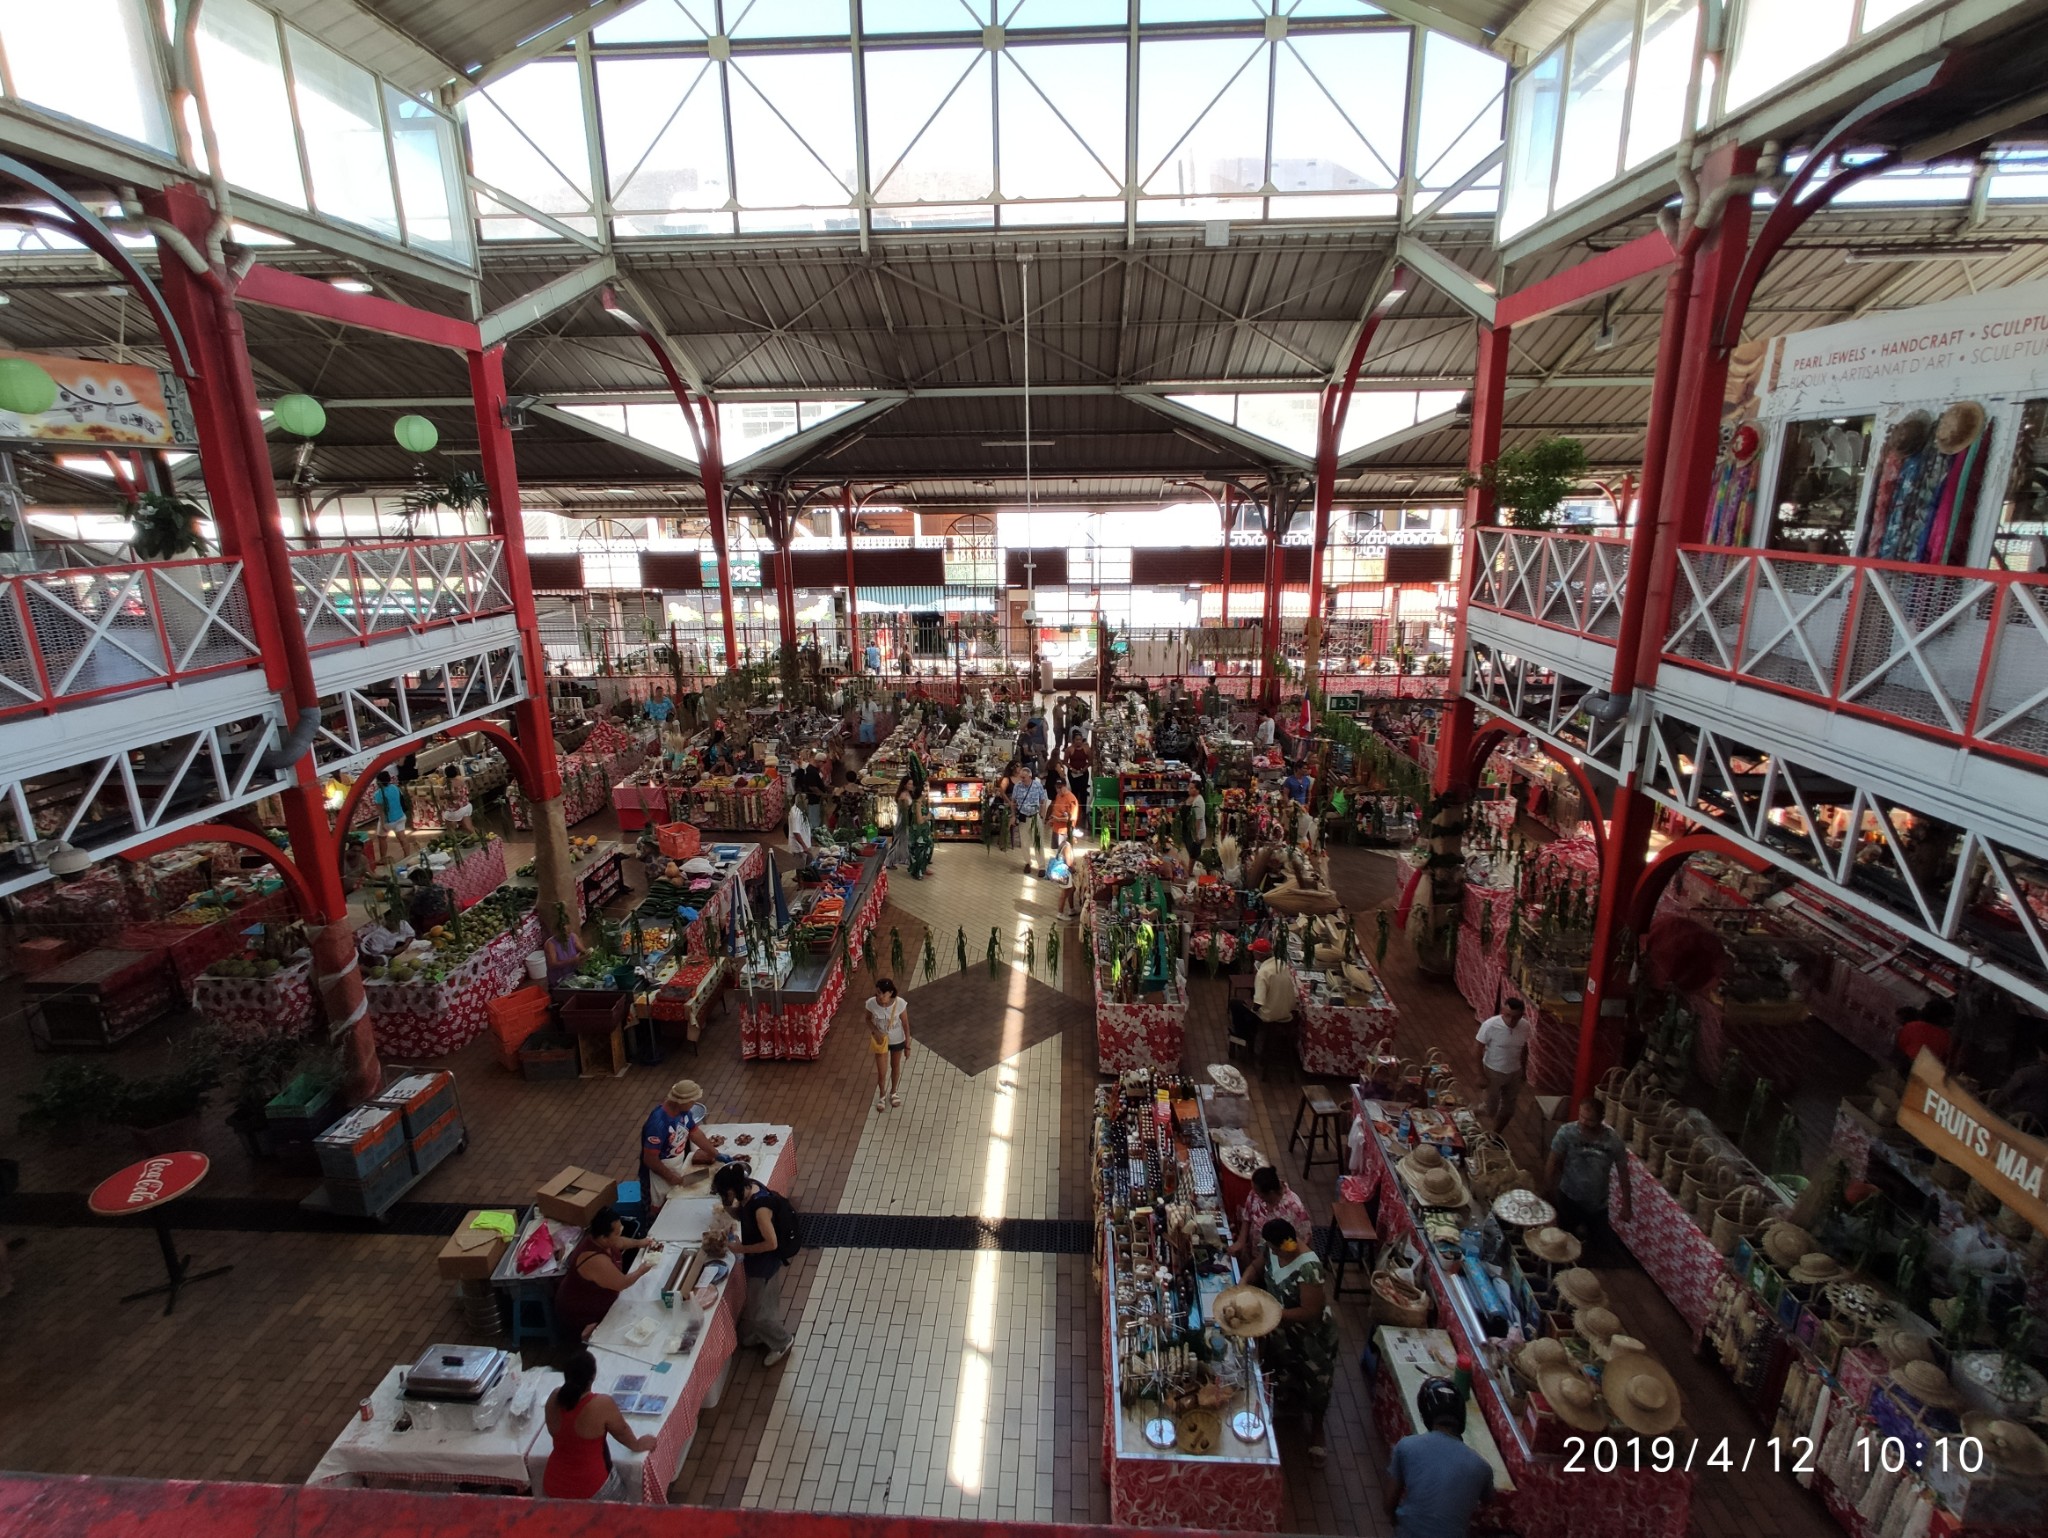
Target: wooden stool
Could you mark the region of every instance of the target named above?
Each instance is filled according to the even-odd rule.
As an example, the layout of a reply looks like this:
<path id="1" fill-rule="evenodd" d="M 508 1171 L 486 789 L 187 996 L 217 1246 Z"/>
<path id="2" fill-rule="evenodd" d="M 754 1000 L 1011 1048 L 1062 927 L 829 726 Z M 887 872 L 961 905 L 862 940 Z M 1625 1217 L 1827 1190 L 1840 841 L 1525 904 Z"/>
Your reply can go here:
<path id="1" fill-rule="evenodd" d="M 1299 1142 L 1304 1153 L 1303 1176 L 1308 1176 L 1317 1160 L 1317 1150 L 1322 1148 L 1328 1161 L 1342 1168 L 1343 1111 L 1328 1089 L 1321 1084 L 1304 1084 L 1301 1089 L 1301 1098 L 1287 1148 L 1290 1153 Z"/>
<path id="2" fill-rule="evenodd" d="M 1333 1203 L 1329 1239 L 1332 1299 L 1344 1297 L 1344 1279 L 1347 1268 L 1356 1265 L 1370 1276 L 1378 1235 L 1363 1206 L 1358 1203 L 1339 1198 Z M 1370 1281 L 1357 1289 L 1358 1295 L 1371 1296 Z"/>

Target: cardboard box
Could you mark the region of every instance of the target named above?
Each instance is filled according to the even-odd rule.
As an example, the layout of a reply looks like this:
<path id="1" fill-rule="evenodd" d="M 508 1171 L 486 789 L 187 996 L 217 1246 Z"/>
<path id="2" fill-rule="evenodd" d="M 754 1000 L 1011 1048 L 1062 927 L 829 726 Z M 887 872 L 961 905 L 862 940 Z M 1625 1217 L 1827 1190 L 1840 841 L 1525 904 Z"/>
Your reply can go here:
<path id="1" fill-rule="evenodd" d="M 535 1201 L 542 1214 L 560 1222 L 587 1227 L 590 1219 L 601 1208 L 613 1203 L 617 1194 L 617 1182 L 608 1177 L 571 1165 L 537 1189 Z"/>
<path id="2" fill-rule="evenodd" d="M 443 1277 L 455 1280 L 489 1279 L 509 1244 L 501 1235 L 471 1226 L 484 1209 L 476 1209 L 465 1214 L 454 1235 L 444 1243 L 437 1258 L 437 1269 Z"/>

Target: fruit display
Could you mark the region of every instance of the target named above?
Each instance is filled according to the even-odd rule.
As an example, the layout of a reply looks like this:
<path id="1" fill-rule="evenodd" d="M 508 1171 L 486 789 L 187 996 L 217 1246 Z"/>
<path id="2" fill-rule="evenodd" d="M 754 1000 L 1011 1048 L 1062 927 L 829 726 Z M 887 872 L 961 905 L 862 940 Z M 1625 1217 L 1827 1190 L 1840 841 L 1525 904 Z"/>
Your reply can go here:
<path id="1" fill-rule="evenodd" d="M 284 963 L 276 959 L 260 959 L 249 956 L 223 958 L 209 966 L 202 975 L 243 979 L 272 977 L 283 969 Z"/>

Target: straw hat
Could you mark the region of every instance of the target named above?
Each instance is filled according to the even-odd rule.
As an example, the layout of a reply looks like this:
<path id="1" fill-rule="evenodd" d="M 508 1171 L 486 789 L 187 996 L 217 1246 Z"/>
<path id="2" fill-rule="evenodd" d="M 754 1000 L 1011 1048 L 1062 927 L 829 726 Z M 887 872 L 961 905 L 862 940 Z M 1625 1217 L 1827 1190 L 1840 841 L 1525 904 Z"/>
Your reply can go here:
<path id="1" fill-rule="evenodd" d="M 1409 1182 L 1417 1197 L 1425 1206 L 1437 1208 L 1460 1208 L 1469 1204 L 1469 1193 L 1462 1179 L 1453 1171 L 1446 1167 L 1428 1171 L 1421 1178 Z"/>
<path id="2" fill-rule="evenodd" d="M 1798 1258 L 1789 1272 L 1790 1280 L 1800 1285 L 1814 1285 L 1839 1281 L 1847 1274 L 1842 1266 L 1831 1256 L 1821 1251 L 1812 1251 Z"/>
<path id="3" fill-rule="evenodd" d="M 1570 1355 L 1563 1342 L 1555 1337 L 1545 1336 L 1529 1341 L 1515 1356 L 1515 1364 L 1524 1377 L 1534 1383 L 1545 1372 L 1570 1368 L 1572 1364 Z"/>
<path id="4" fill-rule="evenodd" d="M 1557 1214 L 1555 1208 L 1532 1191 L 1519 1188 L 1501 1194 L 1493 1203 L 1494 1214 L 1503 1222 L 1519 1227 L 1530 1228 L 1554 1224 Z"/>
<path id="5" fill-rule="evenodd" d="M 1625 1334 L 1616 1334 L 1603 1342 L 1595 1343 L 1593 1348 L 1596 1355 L 1604 1361 L 1632 1352 L 1646 1353 L 1650 1350 L 1646 1343 Z"/>
<path id="6" fill-rule="evenodd" d="M 1594 1386 L 1574 1366 L 1546 1369 L 1537 1376 L 1537 1388 L 1557 1416 L 1568 1425 L 1583 1431 L 1605 1431 L 1609 1423 L 1609 1417 Z"/>
<path id="7" fill-rule="evenodd" d="M 1934 434 L 1936 446 L 1943 454 L 1957 454 L 1974 444 L 1982 434 L 1986 420 L 1985 408 L 1977 401 L 1960 401 L 1949 406 L 1937 421 Z"/>
<path id="8" fill-rule="evenodd" d="M 1564 1300 L 1576 1308 L 1604 1307 L 1607 1300 L 1604 1288 L 1594 1272 L 1581 1268 L 1573 1268 L 1559 1273 L 1555 1279 L 1556 1290 Z"/>
<path id="9" fill-rule="evenodd" d="M 2021 1423 L 1983 1413 L 1971 1413 L 1964 1416 L 1962 1422 L 1965 1433 L 1980 1439 L 1995 1469 L 2006 1474 L 2027 1477 L 2048 1476 L 2048 1445 L 2037 1434 Z"/>
<path id="10" fill-rule="evenodd" d="M 1931 1408 L 1952 1409 L 1960 1405 L 1961 1399 L 1944 1371 L 1931 1361 L 1910 1360 L 1893 1369 L 1892 1380 L 1895 1385 L 1921 1404 Z"/>
<path id="11" fill-rule="evenodd" d="M 1933 1362 L 1933 1347 L 1929 1338 L 1903 1326 L 1889 1325 L 1877 1328 L 1872 1341 L 1891 1367 L 1895 1369 L 1911 1361 Z"/>
<path id="12" fill-rule="evenodd" d="M 1597 1349 L 1620 1332 L 1621 1325 L 1617 1316 L 1606 1307 L 1594 1306 L 1577 1310 L 1574 1315 L 1574 1329 L 1580 1336 Z"/>
<path id="13" fill-rule="evenodd" d="M 1934 426 L 1933 418 L 1928 412 L 1921 410 L 1909 413 L 1894 424 L 1888 431 L 1885 438 L 1885 450 L 1909 458 L 1924 448 Z"/>
<path id="14" fill-rule="evenodd" d="M 1531 1230 L 1525 1237 L 1526 1246 L 1539 1258 L 1555 1264 L 1572 1265 L 1578 1260 L 1582 1252 L 1582 1246 L 1574 1236 L 1556 1226 L 1545 1226 Z"/>
<path id="15" fill-rule="evenodd" d="M 692 1106 L 702 1100 L 704 1092 L 700 1084 L 693 1079 L 684 1078 L 676 1081 L 670 1086 L 664 1097 L 665 1102 Z"/>
<path id="16" fill-rule="evenodd" d="M 1279 1300 L 1263 1288 L 1252 1284 L 1239 1284 L 1218 1294 L 1212 1310 L 1212 1319 L 1225 1334 L 1238 1338 L 1257 1338 L 1269 1334 L 1280 1325 L 1283 1310 Z"/>
<path id="17" fill-rule="evenodd" d="M 1778 1223 L 1763 1234 L 1762 1245 L 1767 1258 L 1781 1268 L 1791 1268 L 1803 1256 L 1814 1250 L 1815 1244 L 1811 1235 L 1805 1230 L 1789 1223 Z"/>
<path id="18" fill-rule="evenodd" d="M 1676 1383 L 1661 1363 L 1644 1351 L 1631 1351 L 1615 1354 L 1602 1371 L 1601 1388 L 1614 1415 L 1629 1429 L 1641 1435 L 1661 1435 L 1677 1425 L 1682 1415 L 1682 1405 Z"/>

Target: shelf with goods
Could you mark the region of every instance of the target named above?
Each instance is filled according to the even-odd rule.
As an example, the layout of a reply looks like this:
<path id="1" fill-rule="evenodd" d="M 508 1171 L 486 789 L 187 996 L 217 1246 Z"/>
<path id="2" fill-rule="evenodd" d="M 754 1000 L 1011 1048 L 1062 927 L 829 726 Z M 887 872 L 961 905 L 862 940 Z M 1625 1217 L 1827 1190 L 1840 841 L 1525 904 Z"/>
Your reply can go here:
<path id="1" fill-rule="evenodd" d="M 1172 833 L 1177 830 L 1179 814 L 1195 776 L 1181 764 L 1169 763 L 1152 768 L 1119 770 L 1117 774 L 1117 813 L 1116 836 L 1123 840 L 1147 838 L 1162 830 Z"/>
<path id="2" fill-rule="evenodd" d="M 1681 1461 L 1571 1459 L 1568 1438 L 1577 1437 L 1582 1451 L 1597 1437 L 1626 1446 L 1636 1435 L 1686 1444 L 1685 1407 L 1669 1374 L 1648 1352 L 1626 1318 L 1616 1318 L 1592 1272 L 1576 1270 L 1576 1240 L 1539 1255 L 1540 1225 L 1522 1227 L 1498 1215 L 1498 1197 L 1530 1179 L 1512 1167 L 1484 1166 L 1478 1154 L 1479 1124 L 1468 1110 L 1405 1105 L 1373 1098 L 1354 1085 L 1351 1106 L 1357 1126 L 1350 1174 L 1339 1181 L 1339 1195 L 1364 1205 L 1381 1239 L 1372 1320 L 1417 1328 L 1431 1321 L 1448 1334 L 1455 1364 L 1470 1364 L 1472 1398 L 1494 1443 L 1511 1489 L 1496 1489 L 1506 1528 L 1527 1538 L 1681 1538 L 1690 1531 L 1695 1476 Z M 1374 1412 L 1383 1436 L 1405 1432 L 1407 1419 L 1376 1384 Z M 1662 1389 L 1654 1422 L 1632 1387 L 1650 1382 Z M 1456 1084 L 1441 1076 L 1426 1094 L 1444 1105 L 1460 1098 Z"/>
<path id="3" fill-rule="evenodd" d="M 948 777 L 934 778 L 927 787 L 926 797 L 936 839 L 952 841 L 979 841 L 983 835 L 983 804 L 988 782 L 979 776 L 970 778 Z"/>
<path id="4" fill-rule="evenodd" d="M 1270 1528 L 1283 1485 L 1268 1387 L 1255 1347 L 1233 1341 L 1217 1327 L 1217 1299 L 1238 1281 L 1218 1159 L 1203 1106 L 1209 1088 L 1141 1068 L 1097 1089 L 1092 1145 L 1096 1230 L 1103 1281 L 1104 1461 L 1114 1523 L 1256 1531 Z"/>

